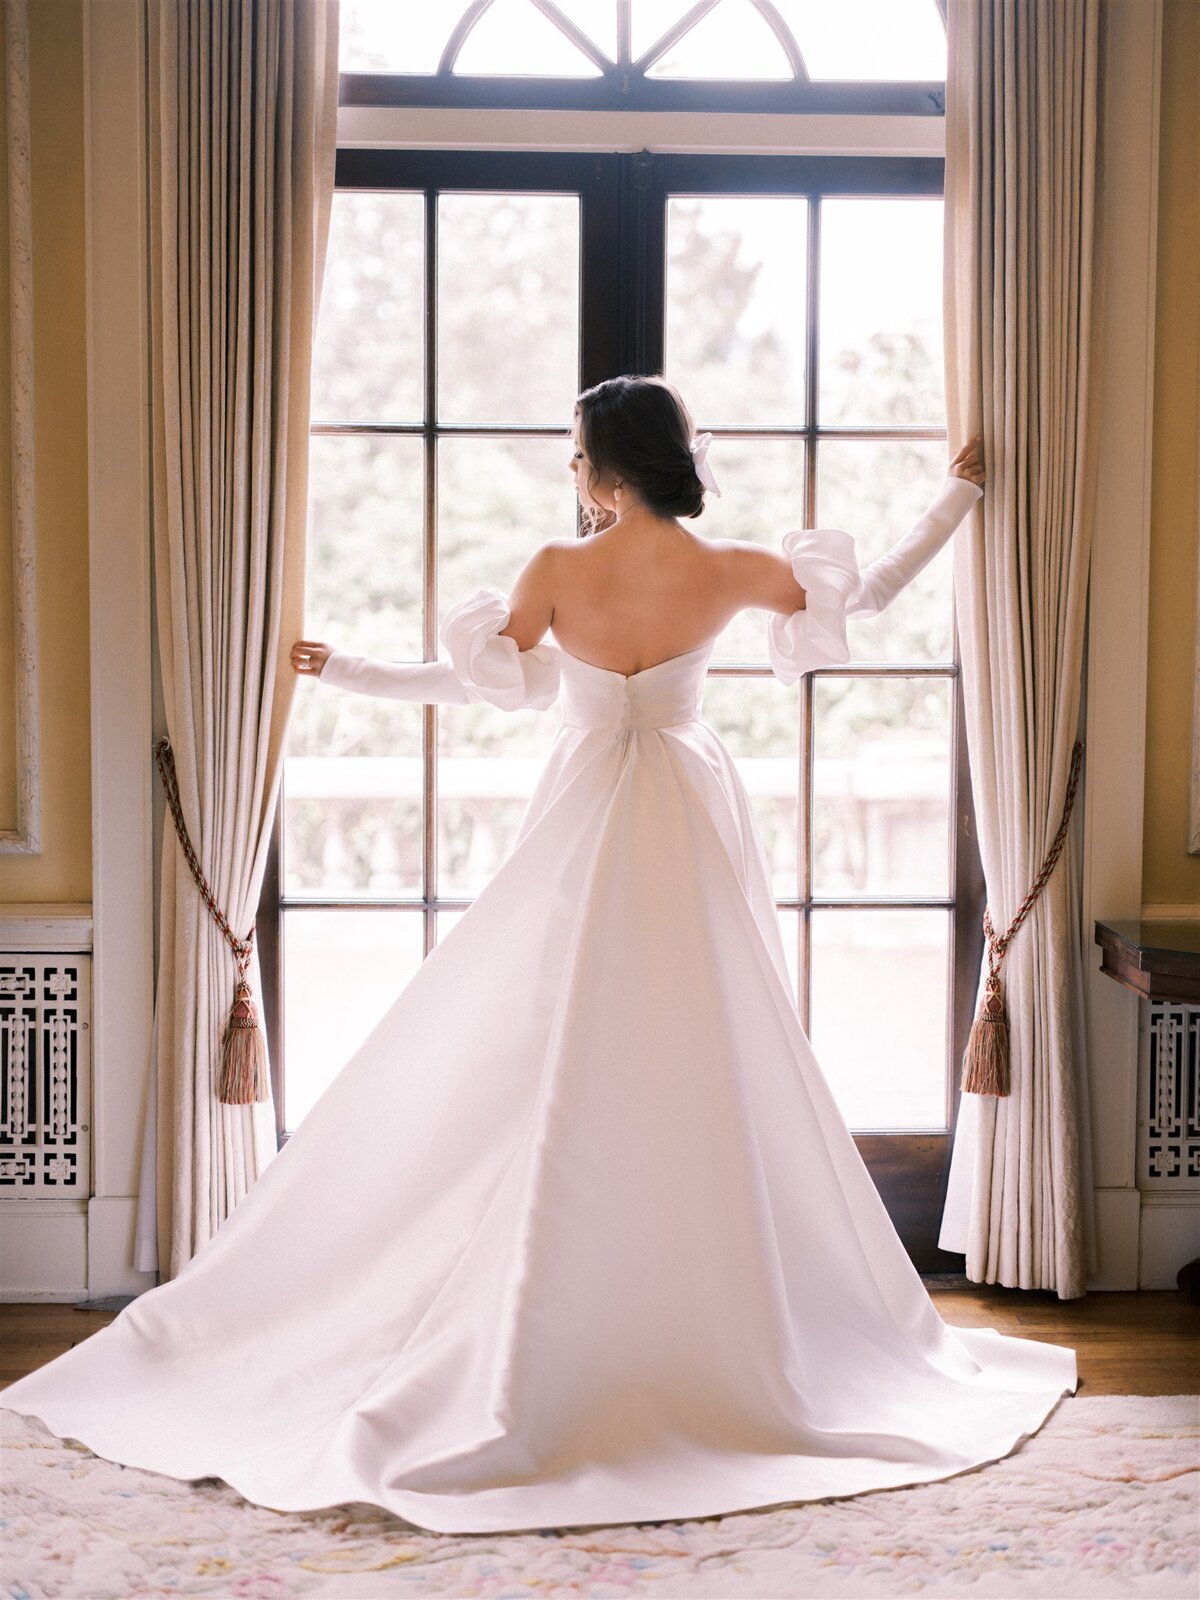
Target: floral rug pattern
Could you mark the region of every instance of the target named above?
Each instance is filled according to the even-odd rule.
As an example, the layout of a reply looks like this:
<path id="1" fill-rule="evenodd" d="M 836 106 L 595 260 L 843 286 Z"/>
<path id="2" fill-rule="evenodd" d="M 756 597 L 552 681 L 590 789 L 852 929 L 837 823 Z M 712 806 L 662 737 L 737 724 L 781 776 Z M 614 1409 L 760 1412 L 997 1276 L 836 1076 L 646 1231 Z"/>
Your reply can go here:
<path id="1" fill-rule="evenodd" d="M 1066 1396 L 1040 1431 L 1000 1461 L 930 1484 L 698 1520 L 504 1534 L 432 1534 L 367 1503 L 290 1514 L 254 1506 L 216 1478 L 189 1483 L 107 1462 L 79 1444 L 59 1441 L 34 1419 L 1 1410 L 0 1593 L 8 1600 L 139 1600 L 152 1596 L 209 1596 L 224 1600 L 271 1600 L 316 1595 L 328 1600 L 388 1600 L 394 1596 L 448 1596 L 460 1600 L 615 1600 L 647 1594 L 691 1600 L 737 1596 L 750 1600 L 897 1595 L 1062 1600 L 1196 1595 L 1200 1590 L 1200 1397 Z"/>

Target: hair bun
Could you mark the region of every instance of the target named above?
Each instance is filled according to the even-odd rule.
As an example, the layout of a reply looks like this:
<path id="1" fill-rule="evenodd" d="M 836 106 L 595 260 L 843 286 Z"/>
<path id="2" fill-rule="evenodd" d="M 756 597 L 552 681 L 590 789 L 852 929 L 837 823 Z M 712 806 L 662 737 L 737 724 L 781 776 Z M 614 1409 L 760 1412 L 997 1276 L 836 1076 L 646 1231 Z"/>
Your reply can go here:
<path id="1" fill-rule="evenodd" d="M 608 379 L 582 392 L 576 402 L 580 440 L 593 470 L 588 489 L 604 478 L 619 478 L 631 486 L 651 510 L 664 517 L 696 517 L 702 514 L 706 486 L 693 451 L 694 427 L 691 415 L 674 386 L 659 374 L 648 376 L 625 376 Z"/>

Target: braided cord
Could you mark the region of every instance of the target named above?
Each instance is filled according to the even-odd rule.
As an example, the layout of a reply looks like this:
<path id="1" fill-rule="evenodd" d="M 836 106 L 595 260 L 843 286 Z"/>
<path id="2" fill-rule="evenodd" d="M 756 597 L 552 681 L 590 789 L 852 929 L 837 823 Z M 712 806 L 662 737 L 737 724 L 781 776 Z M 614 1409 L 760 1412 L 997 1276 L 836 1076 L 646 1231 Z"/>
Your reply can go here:
<path id="1" fill-rule="evenodd" d="M 233 952 L 238 967 L 239 977 L 243 977 L 250 961 L 253 947 L 255 927 L 253 922 L 246 942 L 237 939 L 220 909 L 201 869 L 187 831 L 182 812 L 173 756 L 168 738 L 164 735 L 155 746 L 155 757 L 175 824 L 180 843 L 201 894 L 210 912 L 221 929 Z"/>
<path id="2" fill-rule="evenodd" d="M 1052 872 L 1065 840 L 1080 770 L 1083 745 L 1078 738 L 1074 743 L 1062 820 L 1041 868 L 1005 933 L 997 937 L 991 920 L 989 907 L 985 907 L 983 922 L 988 941 L 989 968 L 993 977 L 998 974 L 1002 960 L 1018 929 Z"/>

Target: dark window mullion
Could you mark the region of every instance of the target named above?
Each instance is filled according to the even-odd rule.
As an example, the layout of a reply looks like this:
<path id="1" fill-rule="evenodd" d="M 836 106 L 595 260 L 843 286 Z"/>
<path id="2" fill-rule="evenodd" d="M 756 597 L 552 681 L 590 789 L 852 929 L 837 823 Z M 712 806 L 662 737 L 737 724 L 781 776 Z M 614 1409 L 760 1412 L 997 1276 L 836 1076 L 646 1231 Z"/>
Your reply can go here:
<path id="1" fill-rule="evenodd" d="M 425 354 L 423 431 L 424 447 L 423 590 L 423 644 L 426 661 L 437 655 L 437 400 L 438 234 L 437 230 L 438 196 L 435 187 L 425 189 Z M 439 719 L 437 705 L 427 703 L 423 708 L 422 754 L 423 762 L 422 917 L 425 955 L 429 954 L 436 941 L 435 916 L 432 908 L 437 888 L 438 785 L 437 772 Z"/>
<path id="2" fill-rule="evenodd" d="M 702 18 L 716 7 L 720 0 L 696 0 L 662 33 L 657 36 L 646 49 L 632 64 L 634 74 L 640 77 L 671 50 L 676 43 L 683 39 Z"/>
<path id="3" fill-rule="evenodd" d="M 941 197 L 944 185 L 944 165 L 942 157 L 910 156 L 885 157 L 810 154 L 789 156 L 751 154 L 733 156 L 718 154 L 662 154 L 650 157 L 656 169 L 656 180 L 670 195 L 819 197 L 824 194 L 842 196 L 878 196 L 889 195 Z"/>
<path id="4" fill-rule="evenodd" d="M 812 877 L 813 825 L 814 673 L 806 673 L 799 681 L 799 829 L 801 846 L 799 895 L 800 901 L 800 1008 L 802 1024 L 807 1035 L 812 1032 Z"/>
<path id="5" fill-rule="evenodd" d="M 603 73 L 612 71 L 613 64 L 608 56 L 573 19 L 553 4 L 553 0 L 532 0 L 533 5 L 583 54 Z"/>
<path id="6" fill-rule="evenodd" d="M 315 422 L 309 432 L 314 436 L 425 436 L 432 430 L 424 422 Z M 564 430 L 555 424 L 454 424 L 444 423 L 438 425 L 436 431 L 439 437 L 521 436 L 526 435 L 560 437 Z"/>
<path id="7" fill-rule="evenodd" d="M 384 72 L 342 72 L 339 76 L 339 106 L 427 106 L 483 108 L 694 112 L 724 114 L 792 113 L 867 116 L 889 115 L 945 117 L 945 83 L 937 80 L 911 81 L 750 80 L 732 81 L 678 78 L 648 78 L 617 66 L 595 77 L 574 77 Z"/>
<path id="8" fill-rule="evenodd" d="M 645 152 L 619 155 L 620 189 L 617 232 L 620 241 L 618 367 L 604 376 L 630 374 L 647 375 L 663 371 L 665 308 L 666 191 L 661 182 L 662 160 Z"/>
<path id="9" fill-rule="evenodd" d="M 343 147 L 337 151 L 335 183 L 338 190 L 366 189 L 380 191 L 419 190 L 479 192 L 490 191 L 502 192 L 578 194 L 595 174 L 597 163 L 613 163 L 618 157 L 572 152 L 435 150 Z"/>
<path id="10" fill-rule="evenodd" d="M 940 441 L 945 438 L 945 427 L 915 425 L 890 428 L 885 426 L 835 426 L 812 429 L 802 424 L 791 426 L 783 424 L 733 424 L 721 425 L 713 423 L 709 428 L 715 439 L 728 439 L 829 441 L 862 440 L 870 442 Z M 541 431 L 554 432 L 549 426 L 527 425 L 527 431 L 536 431 L 536 426 L 541 426 Z M 485 432 L 482 427 L 459 430 L 467 432 Z"/>
<path id="11" fill-rule="evenodd" d="M 967 1040 L 973 1015 L 977 975 L 982 961 L 984 945 L 982 918 L 986 900 L 986 887 L 979 848 L 968 848 L 968 841 L 978 839 L 967 747 L 964 694 L 956 610 L 952 619 L 953 647 L 957 681 L 953 695 L 957 728 L 952 743 L 953 774 L 954 908 L 951 933 L 950 1005 L 948 1009 L 952 1030 L 951 1048 L 954 1052 L 958 1040 Z M 949 1083 L 951 1136 L 956 1129 L 961 1101 L 959 1061 L 952 1053 Z M 947 1161 L 938 1203 L 943 1203 L 948 1175 Z"/>
<path id="12" fill-rule="evenodd" d="M 807 440 L 805 454 L 805 526 L 817 526 L 817 437 L 820 423 L 819 400 L 820 237 L 822 217 L 820 195 L 813 193 L 808 198 L 807 238 L 806 353 L 806 382 L 804 426 Z"/>
<path id="13" fill-rule="evenodd" d="M 589 176 L 580 186 L 581 235 L 580 282 L 581 307 L 580 368 L 581 388 L 587 388 L 618 371 L 621 357 L 619 330 L 622 269 L 618 239 L 612 224 L 620 208 L 620 173 L 612 157 L 599 155 L 592 160 Z"/>
<path id="14" fill-rule="evenodd" d="M 263 1025 L 269 1042 L 270 1072 L 275 1114 L 275 1130 L 277 1150 L 286 1142 L 286 1070 L 281 1047 L 284 986 L 282 951 L 282 901 L 281 860 L 286 772 L 286 761 L 278 792 L 267 853 L 263 883 L 255 919 L 255 929 L 261 972 Z"/>
<path id="15" fill-rule="evenodd" d="M 623 71 L 632 65 L 631 13 L 630 0 L 617 0 L 617 67 Z"/>

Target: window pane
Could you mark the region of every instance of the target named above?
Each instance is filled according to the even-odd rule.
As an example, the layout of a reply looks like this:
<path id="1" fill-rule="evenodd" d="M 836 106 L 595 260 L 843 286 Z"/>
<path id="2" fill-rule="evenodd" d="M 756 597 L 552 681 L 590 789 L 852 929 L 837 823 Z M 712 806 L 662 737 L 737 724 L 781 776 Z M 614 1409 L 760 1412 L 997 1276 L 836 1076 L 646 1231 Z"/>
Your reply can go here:
<path id="1" fill-rule="evenodd" d="M 822 202 L 820 300 L 820 423 L 825 424 L 917 424 L 945 427 L 942 327 L 943 207 L 941 198 L 831 198 Z"/>
<path id="2" fill-rule="evenodd" d="M 286 1117 L 288 1128 L 294 1130 L 323 1091 L 370 1034 L 419 967 L 423 956 L 423 917 L 420 911 L 360 910 L 284 910 L 281 929 L 285 990 L 284 1023 L 287 1068 Z"/>
<path id="3" fill-rule="evenodd" d="M 339 15 L 339 70 L 348 72 L 381 71 L 430 73 L 435 71 L 449 34 L 466 9 L 465 0 L 422 6 L 399 5 L 396 0 L 341 0 Z"/>
<path id="4" fill-rule="evenodd" d="M 811 79 L 944 81 L 946 74 L 946 35 L 935 0 L 836 0 L 774 0 L 777 9 L 793 31 Z"/>
<path id="5" fill-rule="evenodd" d="M 527 0 L 494 0 L 467 35 L 453 68 L 456 73 L 493 75 L 502 74 L 544 75 L 578 77 L 600 76 L 600 70 L 557 26 Z"/>
<path id="6" fill-rule="evenodd" d="M 450 608 L 481 584 L 508 592 L 524 563 L 546 539 L 573 537 L 576 530 L 576 502 L 570 469 L 571 444 L 564 438 L 489 439 L 444 437 L 438 443 L 439 565 L 439 622 Z"/>
<path id="7" fill-rule="evenodd" d="M 420 893 L 422 852 L 421 707 L 312 685 L 298 692 L 288 728 L 283 796 L 283 883 L 287 896 L 338 894 L 370 896 Z M 412 439 L 316 436 L 310 441 L 311 461 L 305 632 L 347 651 L 390 659 L 421 659 L 421 441 Z"/>
<path id="8" fill-rule="evenodd" d="M 323 639 L 348 652 L 411 660 L 422 659 L 423 479 L 423 441 L 410 436 L 315 436 L 310 440 L 310 510 L 305 619 L 306 637 Z"/>
<path id="9" fill-rule="evenodd" d="M 283 893 L 289 897 L 390 898 L 418 896 L 421 892 L 423 791 L 421 707 L 389 702 L 393 711 L 389 753 L 376 755 L 323 755 L 289 756 L 285 762 L 283 786 Z"/>
<path id="10" fill-rule="evenodd" d="M 817 895 L 941 896 L 950 894 L 950 762 L 952 687 L 951 679 L 894 676 L 858 678 L 819 677 L 814 681 L 813 892 Z"/>
<path id="11" fill-rule="evenodd" d="M 949 453 L 944 442 L 907 441 L 823 440 L 817 446 L 817 505 L 819 526 L 841 528 L 854 536 L 860 567 L 864 567 L 902 537 L 931 505 L 946 478 Z M 953 537 L 877 617 L 848 619 L 848 640 L 854 660 L 902 662 L 951 661 L 953 657 Z"/>
<path id="12" fill-rule="evenodd" d="M 807 201 L 798 197 L 674 197 L 668 198 L 665 374 L 679 388 L 699 428 L 739 424 L 801 424 L 804 418 Z"/>
<path id="13" fill-rule="evenodd" d="M 723 0 L 695 24 L 647 70 L 647 77 L 672 77 L 756 80 L 769 79 L 792 80 L 793 74 L 788 58 L 777 36 L 749 0 Z"/>
<path id="14" fill-rule="evenodd" d="M 805 445 L 800 440 L 753 440 L 718 437 L 710 448 L 708 460 L 721 487 L 721 498 L 707 497 L 703 516 L 692 526 L 705 537 L 739 539 L 779 550 L 784 532 L 803 525 Z M 767 662 L 766 637 L 768 612 L 752 609 L 738 612 L 718 638 L 712 658 L 713 664 L 730 661 L 763 665 Z"/>
<path id="15" fill-rule="evenodd" d="M 501 439 L 442 439 L 439 443 L 439 623 L 451 607 L 482 584 L 507 592 L 524 562 L 546 538 L 571 536 L 575 528 L 575 500 L 569 465 L 571 444 L 567 438 Z M 558 723 L 555 713 L 505 713 L 487 705 L 447 706 L 439 711 L 438 822 L 438 892 L 441 897 L 473 896 L 482 888 L 507 854 Z"/>
<path id="16" fill-rule="evenodd" d="M 847 1124 L 854 1130 L 946 1129 L 947 1074 L 946 1002 L 951 913 L 943 910 L 839 910 L 825 908 L 811 912 L 812 970 L 812 1024 L 809 1038 Z"/>
<path id="17" fill-rule="evenodd" d="M 797 686 L 786 687 L 771 679 L 709 677 L 705 684 L 703 716 L 728 746 L 749 793 L 756 824 L 764 846 L 774 892 L 781 897 L 795 897 L 798 886 L 799 834 L 799 703 Z"/>
<path id="18" fill-rule="evenodd" d="M 311 416 L 320 421 L 419 422 L 423 418 L 424 236 L 423 196 L 404 193 L 381 194 L 338 191 L 333 197 L 328 254 L 320 304 L 313 367 Z"/>
<path id="19" fill-rule="evenodd" d="M 574 400 L 579 390 L 579 203 L 577 195 L 489 194 L 444 194 L 439 197 L 438 340 L 439 419 L 447 423 L 551 423 L 569 429 Z"/>
<path id="20" fill-rule="evenodd" d="M 484 887 L 510 851 L 520 821 L 560 721 L 555 710 L 506 712 L 485 704 L 443 706 L 439 712 L 438 806 L 438 895 L 444 899 L 475 895 Z"/>

